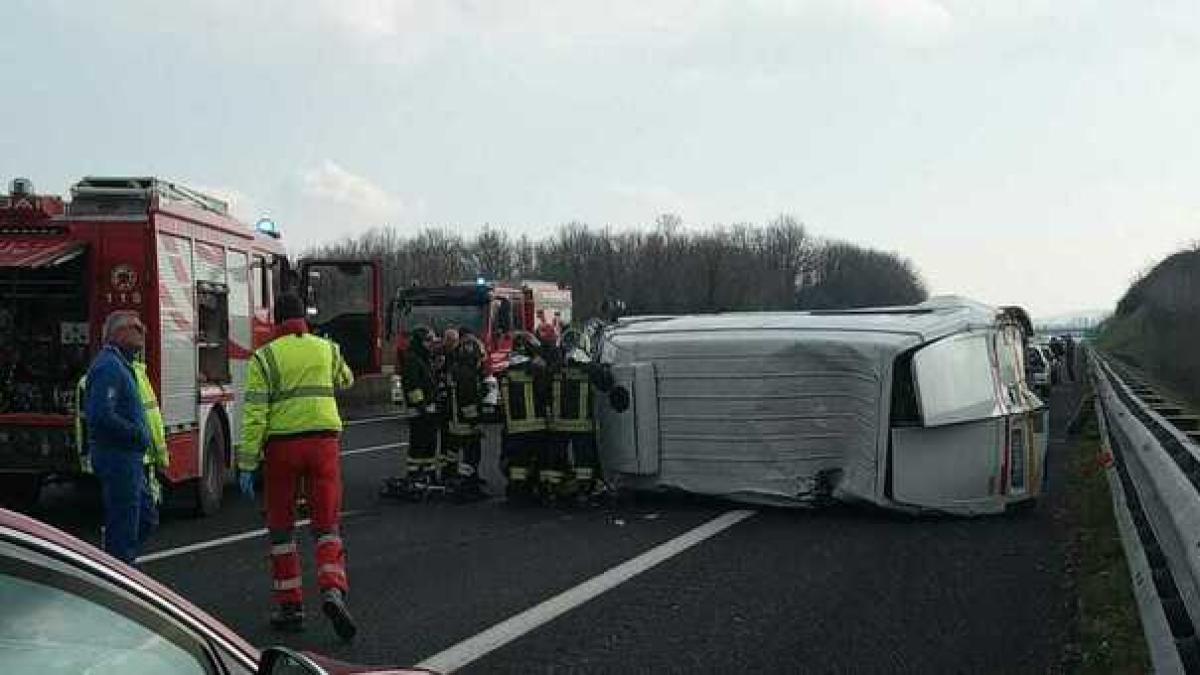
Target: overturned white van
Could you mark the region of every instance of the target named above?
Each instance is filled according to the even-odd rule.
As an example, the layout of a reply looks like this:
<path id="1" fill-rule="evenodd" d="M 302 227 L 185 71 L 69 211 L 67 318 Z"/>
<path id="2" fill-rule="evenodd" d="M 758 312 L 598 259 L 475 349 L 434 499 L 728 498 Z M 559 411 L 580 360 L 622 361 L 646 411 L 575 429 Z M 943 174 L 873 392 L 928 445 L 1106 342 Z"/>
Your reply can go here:
<path id="1" fill-rule="evenodd" d="M 916 306 L 861 310 L 623 318 L 603 331 L 597 346 L 600 360 L 611 367 L 613 388 L 597 402 L 598 441 L 607 478 L 617 486 L 637 490 L 674 489 L 764 503 L 817 504 L 830 499 L 864 501 L 888 508 L 974 514 L 1002 512 L 1008 504 L 1035 498 L 1041 491 L 1048 430 L 1046 406 L 1026 384 L 1024 346 L 1031 329 L 1028 315 L 1018 308 L 995 308 L 957 297 L 940 297 Z"/>

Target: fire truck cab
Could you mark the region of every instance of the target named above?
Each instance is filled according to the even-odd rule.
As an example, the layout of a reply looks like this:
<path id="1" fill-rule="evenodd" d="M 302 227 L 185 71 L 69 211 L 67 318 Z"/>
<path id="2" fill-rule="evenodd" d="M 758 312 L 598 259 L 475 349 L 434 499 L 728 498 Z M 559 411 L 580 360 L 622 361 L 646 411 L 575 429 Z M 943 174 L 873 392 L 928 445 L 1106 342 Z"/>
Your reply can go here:
<path id="1" fill-rule="evenodd" d="M 553 322 L 561 328 L 570 323 L 572 297 L 570 288 L 553 282 L 488 282 L 482 280 L 438 287 L 411 287 L 398 289 L 389 308 L 389 332 L 397 349 L 398 363 L 402 363 L 409 333 L 414 327 L 427 326 L 439 335 L 448 328 L 466 328 L 483 342 L 488 353 L 488 374 L 495 374 L 506 368 L 514 333 L 518 331 L 533 332 L 542 322 Z"/>
<path id="2" fill-rule="evenodd" d="M 419 326 L 427 326 L 440 336 L 447 328 L 467 329 L 483 342 L 487 355 L 485 366 L 485 382 L 488 392 L 484 400 L 485 416 L 492 417 L 499 394 L 497 376 L 507 368 L 515 332 L 532 332 L 543 322 L 553 322 L 560 330 L 571 322 L 572 292 L 567 286 L 553 282 L 488 282 L 482 278 L 475 281 L 436 287 L 401 287 L 397 291 L 388 309 L 388 337 L 396 352 L 397 373 L 401 370 L 408 347 L 408 332 Z M 397 376 L 393 388 L 393 402 L 404 406 L 401 384 Z"/>
<path id="3" fill-rule="evenodd" d="M 378 264 L 370 261 L 303 261 L 294 269 L 270 220 L 253 229 L 231 217 L 226 203 L 186 187 L 155 178 L 89 177 L 72 186 L 70 200 L 35 194 L 29 181 L 14 180 L 9 196 L 0 198 L 0 500 L 19 507 L 32 503 L 45 481 L 78 477 L 82 469 L 75 439 L 75 387 L 101 344 L 104 321 L 113 310 L 136 310 L 147 327 L 145 361 L 163 413 L 171 461 L 164 484 L 185 490 L 199 514 L 210 514 L 218 509 L 241 434 L 243 390 L 247 364 L 255 349 L 274 338 L 273 300 L 278 293 L 298 290 L 307 298 L 313 331 L 338 341 L 355 372 L 378 371 L 381 336 Z"/>

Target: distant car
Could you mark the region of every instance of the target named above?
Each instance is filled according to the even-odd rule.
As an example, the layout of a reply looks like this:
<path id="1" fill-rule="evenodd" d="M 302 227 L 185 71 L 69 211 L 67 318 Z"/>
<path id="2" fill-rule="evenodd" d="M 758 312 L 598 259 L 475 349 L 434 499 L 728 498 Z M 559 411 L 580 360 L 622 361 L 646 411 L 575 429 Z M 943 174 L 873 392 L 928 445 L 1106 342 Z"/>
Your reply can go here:
<path id="1" fill-rule="evenodd" d="M 429 672 L 388 668 L 379 669 L 341 663 L 316 655 L 274 647 L 260 652 L 233 631 L 154 580 L 72 536 L 23 515 L 0 508 L 0 645 L 0 673 L 35 673 L 49 675 L 86 672 L 95 675 L 175 674 L 218 675 L 392 675 Z"/>
<path id="2" fill-rule="evenodd" d="M 1027 356 L 1027 372 L 1030 384 L 1037 394 L 1044 399 L 1049 399 L 1053 382 L 1053 360 L 1049 348 L 1039 345 L 1030 345 L 1026 352 Z"/>

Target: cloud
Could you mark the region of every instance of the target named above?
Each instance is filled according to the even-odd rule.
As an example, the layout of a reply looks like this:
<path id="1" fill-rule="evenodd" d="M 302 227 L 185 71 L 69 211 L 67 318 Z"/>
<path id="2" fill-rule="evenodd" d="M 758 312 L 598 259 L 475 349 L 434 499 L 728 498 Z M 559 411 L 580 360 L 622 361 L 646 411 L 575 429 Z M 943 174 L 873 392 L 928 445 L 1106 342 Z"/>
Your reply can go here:
<path id="1" fill-rule="evenodd" d="M 934 0 L 855 0 L 847 3 L 859 19 L 887 38 L 907 46 L 920 47 L 935 46 L 950 36 L 955 28 L 954 15 L 942 4 Z"/>
<path id="2" fill-rule="evenodd" d="M 404 208 L 403 202 L 370 180 L 347 170 L 330 159 L 326 159 L 318 166 L 303 172 L 301 176 L 301 182 L 306 195 L 312 198 L 347 208 L 369 217 L 383 218 L 396 215 Z"/>
<path id="3" fill-rule="evenodd" d="M 919 46 L 931 45 L 947 35 L 954 23 L 950 10 L 936 0 L 659 0 L 653 3 L 642 0 L 553 0 L 509 0 L 501 2 L 394 0 L 321 0 L 320 10 L 334 26 L 375 44 L 386 43 L 393 53 L 413 54 L 427 51 L 438 42 L 456 37 L 493 41 L 509 38 L 518 44 L 560 47 L 593 42 L 651 42 L 658 46 L 684 44 L 699 36 L 726 33 L 733 27 L 744 26 L 746 17 L 771 25 L 796 30 L 827 28 L 829 18 L 840 19 L 853 29 L 864 29 L 890 41 Z"/>
<path id="4" fill-rule="evenodd" d="M 189 182 L 184 184 L 204 194 L 226 202 L 232 215 L 239 220 L 248 224 L 252 224 L 265 214 L 262 210 L 262 202 L 256 198 L 239 189 L 226 186 L 211 186 L 200 183 Z"/>
<path id="5" fill-rule="evenodd" d="M 317 164 L 298 171 L 277 185 L 272 193 L 274 209 L 270 214 L 280 226 L 291 250 L 302 251 L 313 245 L 355 235 L 374 227 L 393 225 L 405 220 L 420 218 L 428 208 L 422 199 L 403 199 L 366 176 L 352 172 L 333 159 L 327 158 Z"/>
<path id="6" fill-rule="evenodd" d="M 662 186 L 615 185 L 608 190 L 612 199 L 610 208 L 619 215 L 621 221 L 631 223 L 649 223 L 656 215 L 669 213 L 686 217 L 693 214 L 695 209 L 691 199 L 669 188 Z"/>

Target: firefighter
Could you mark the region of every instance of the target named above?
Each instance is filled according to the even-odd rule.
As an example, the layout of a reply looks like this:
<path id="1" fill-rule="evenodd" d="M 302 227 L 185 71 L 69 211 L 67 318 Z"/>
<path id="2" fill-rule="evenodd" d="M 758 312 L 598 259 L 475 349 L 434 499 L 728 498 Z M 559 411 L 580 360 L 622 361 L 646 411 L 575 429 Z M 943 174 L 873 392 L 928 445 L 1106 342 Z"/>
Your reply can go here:
<path id="1" fill-rule="evenodd" d="M 446 435 L 442 438 L 445 442 L 447 465 L 445 478 L 446 484 L 457 499 L 472 500 L 483 497 L 482 482 L 478 474 L 481 451 L 480 405 L 482 400 L 484 347 L 477 339 L 467 338 L 460 341 L 454 349 L 447 354 L 446 380 L 449 394 Z"/>
<path id="2" fill-rule="evenodd" d="M 437 408 L 439 441 L 435 458 L 434 468 L 437 486 L 442 487 L 451 485 L 457 473 L 458 455 L 457 450 L 449 445 L 448 439 L 451 410 L 450 394 L 452 385 L 450 372 L 453 355 L 459 344 L 459 332 L 453 328 L 444 328 L 439 339 L 435 341 L 433 368 L 435 376 L 435 401 Z"/>
<path id="3" fill-rule="evenodd" d="M 436 452 L 438 447 L 439 423 L 437 402 L 438 391 L 434 360 L 435 335 L 429 328 L 422 326 L 411 331 L 408 351 L 403 364 L 402 384 L 406 402 L 413 414 L 409 419 L 409 443 L 405 476 L 388 478 L 385 482 L 382 492 L 384 496 L 409 497 L 416 486 L 428 486 L 434 483 L 436 470 Z"/>
<path id="4" fill-rule="evenodd" d="M 287 294 L 276 299 L 276 321 L 282 325 L 281 335 L 254 353 L 247 372 L 242 440 L 238 453 L 239 485 L 244 495 L 254 499 L 253 473 L 266 456 L 263 479 L 266 500 L 274 599 L 270 620 L 274 628 L 293 631 L 303 629 L 304 617 L 301 565 L 294 534 L 297 483 L 303 479 L 307 488 L 313 535 L 316 541 L 317 579 L 322 596 L 322 608 L 341 640 L 351 641 L 357 629 L 346 605 L 347 582 L 344 546 L 338 529 L 343 491 L 339 460 L 342 423 L 333 391 L 351 386 L 354 378 L 335 343 L 309 334 L 304 305 L 299 296 Z"/>
<path id="5" fill-rule="evenodd" d="M 501 380 L 502 442 L 502 470 L 507 480 L 506 497 L 515 500 L 526 500 L 534 496 L 538 451 L 546 435 L 546 410 L 549 396 L 546 385 L 546 363 L 539 354 L 533 336 L 526 333 L 519 333 L 514 336 L 514 347 Z"/>
<path id="6" fill-rule="evenodd" d="M 600 478 L 600 468 L 595 436 L 595 427 L 592 406 L 592 388 L 591 384 L 593 365 L 583 337 L 578 331 L 569 330 L 564 333 L 562 340 L 563 364 L 555 380 L 549 426 L 550 432 L 558 436 L 562 444 L 569 447 L 570 480 L 573 481 L 573 493 L 581 497 L 590 497 L 594 495 Z"/>
<path id="7" fill-rule="evenodd" d="M 136 354 L 145 347 L 145 329 L 136 312 L 118 310 L 107 317 L 104 328 L 105 346 L 96 356 L 85 376 L 82 411 L 85 421 L 78 431 L 86 430 L 86 444 L 90 465 L 100 484 L 104 509 L 104 550 L 127 564 L 134 564 L 140 549 L 158 523 L 158 513 L 146 477 L 145 461 L 147 452 L 155 442 L 139 391 L 138 377 L 133 365 Z"/>
<path id="8" fill-rule="evenodd" d="M 543 322 L 537 327 L 538 352 L 544 364 L 545 393 L 546 397 L 547 431 L 543 434 L 538 449 L 538 491 L 545 501 L 553 502 L 568 495 L 571 490 L 568 455 L 568 437 L 552 427 L 553 416 L 554 385 L 562 376 L 563 363 L 557 326 L 550 322 Z"/>

